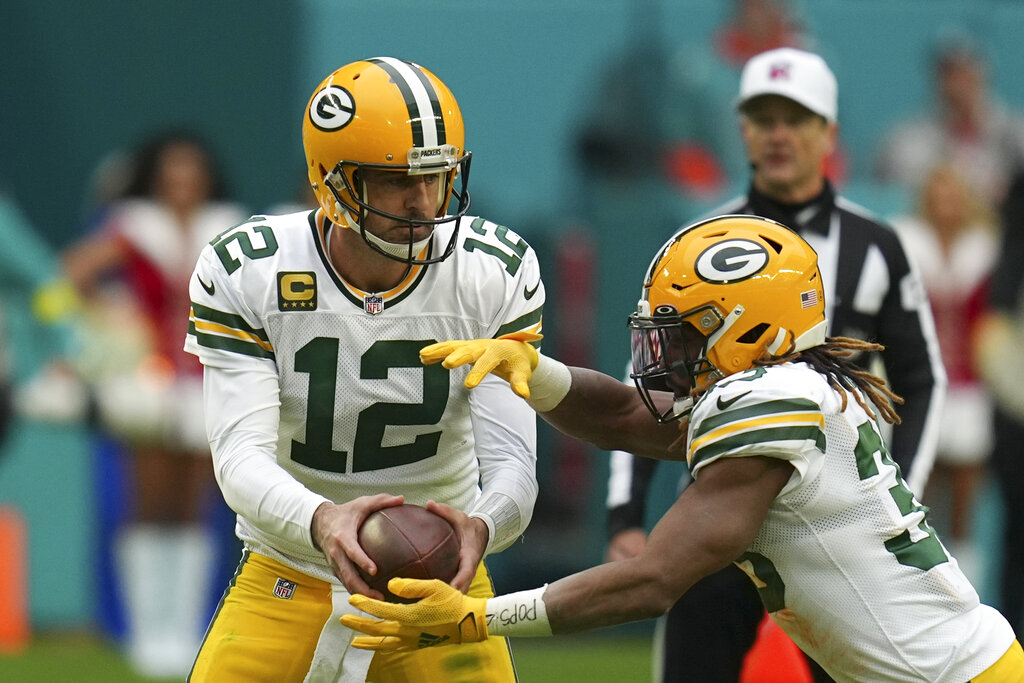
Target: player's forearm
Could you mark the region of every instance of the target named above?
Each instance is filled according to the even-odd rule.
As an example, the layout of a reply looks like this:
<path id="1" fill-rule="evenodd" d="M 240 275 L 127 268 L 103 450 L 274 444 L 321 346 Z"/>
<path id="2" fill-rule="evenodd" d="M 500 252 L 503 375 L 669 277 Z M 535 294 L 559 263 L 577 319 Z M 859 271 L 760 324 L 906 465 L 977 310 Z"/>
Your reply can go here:
<path id="1" fill-rule="evenodd" d="M 315 509 L 327 499 L 310 491 L 279 466 L 274 459 L 272 449 L 258 447 L 248 438 L 253 435 L 235 431 L 230 437 L 210 443 L 214 453 L 215 474 L 223 496 L 229 507 L 266 532 L 282 539 L 299 548 L 314 548 L 310 527 Z"/>
<path id="2" fill-rule="evenodd" d="M 548 586 L 544 594 L 544 604 L 551 629 L 554 634 L 570 633 L 659 617 L 672 607 L 677 597 L 656 577 L 638 567 L 638 563 L 631 559 L 603 564 L 559 580 Z"/>
<path id="3" fill-rule="evenodd" d="M 652 583 L 646 583 L 627 560 L 605 564 L 573 575 L 548 586 L 495 597 L 486 601 L 487 630 L 490 636 L 540 637 L 587 630 L 660 616 L 672 606 L 673 600 L 666 599 L 664 591 Z"/>
<path id="4" fill-rule="evenodd" d="M 538 492 L 536 476 L 536 415 L 532 409 L 510 392 L 507 383 L 490 375 L 470 394 L 472 422 L 480 473 L 481 496 L 468 513 L 483 520 L 490 532 L 485 554 L 499 552 L 513 543 L 525 530 L 531 519 Z"/>
<path id="5" fill-rule="evenodd" d="M 750 545 L 766 514 L 770 503 L 786 482 L 792 470 L 788 463 L 761 458 L 745 458 L 738 462 L 717 463 L 708 468 L 707 479 L 698 486 L 691 485 L 654 528 L 642 552 L 633 558 L 607 563 L 558 580 L 543 592 L 543 613 L 552 633 L 557 634 L 602 627 L 660 616 L 700 579 L 728 565 Z M 519 627 L 520 635 L 543 635 Z"/>
<path id="6" fill-rule="evenodd" d="M 669 447 L 680 435 L 676 424 L 659 424 L 644 405 L 635 388 L 600 372 L 578 367 L 571 367 L 572 384 L 569 392 L 552 410 L 540 413 L 541 417 L 564 433 L 586 441 L 606 450 L 624 450 L 640 455 L 662 459 L 677 459 L 681 454 L 669 452 Z"/>
<path id="7" fill-rule="evenodd" d="M 528 504 L 521 503 L 522 496 L 515 498 L 503 492 L 490 491 L 483 493 L 473 508 L 467 511 L 470 516 L 480 518 L 488 528 L 488 541 L 484 551 L 484 555 L 500 552 L 509 546 L 520 537 L 532 518 L 534 497 Z"/>
<path id="8" fill-rule="evenodd" d="M 225 500 L 229 507 L 268 533 L 283 539 L 298 548 L 314 548 L 310 527 L 314 510 L 327 499 L 309 490 L 277 464 L 276 455 L 279 412 L 276 375 L 258 370 L 208 368 L 204 372 L 205 405 L 215 474 Z"/>

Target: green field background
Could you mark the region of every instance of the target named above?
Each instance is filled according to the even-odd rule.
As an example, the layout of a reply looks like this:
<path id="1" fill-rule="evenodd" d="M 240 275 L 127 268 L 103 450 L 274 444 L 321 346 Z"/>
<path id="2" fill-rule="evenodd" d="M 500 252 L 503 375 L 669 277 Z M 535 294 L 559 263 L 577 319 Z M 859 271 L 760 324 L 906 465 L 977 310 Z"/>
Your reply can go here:
<path id="1" fill-rule="evenodd" d="M 566 636 L 555 639 L 520 639 L 513 641 L 514 656 L 520 683 L 565 683 L 575 681 L 591 683 L 622 683 L 651 680 L 650 639 L 633 633 L 620 634 L 613 629 L 601 633 L 582 636 Z M 161 679 L 143 678 L 131 670 L 126 661 L 111 644 L 90 637 L 61 636 L 38 639 L 24 652 L 14 655 L 0 655 L 0 681 L 24 683 L 59 683 L 72 681 L 82 683 L 166 683 Z"/>

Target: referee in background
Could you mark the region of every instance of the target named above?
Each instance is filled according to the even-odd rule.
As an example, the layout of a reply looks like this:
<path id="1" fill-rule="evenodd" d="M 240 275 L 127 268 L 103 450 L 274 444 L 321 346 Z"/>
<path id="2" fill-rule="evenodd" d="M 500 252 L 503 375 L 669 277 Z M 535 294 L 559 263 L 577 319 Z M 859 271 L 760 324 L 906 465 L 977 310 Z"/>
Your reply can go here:
<path id="1" fill-rule="evenodd" d="M 821 56 L 793 48 L 779 48 L 752 57 L 742 71 L 737 108 L 752 175 L 749 191 L 715 210 L 712 214 L 751 214 L 770 218 L 798 232 L 818 252 L 830 336 L 846 336 L 879 343 L 885 346 L 881 359 L 890 388 L 906 400 L 897 410 L 902 420 L 890 436 L 889 449 L 913 491 L 921 494 L 933 463 L 939 414 L 946 381 L 929 306 L 920 278 L 912 268 L 894 231 L 868 212 L 838 195 L 825 173 L 825 161 L 837 146 L 837 83 L 833 74 Z M 735 566 L 729 566 L 696 584 L 659 623 L 656 638 L 656 680 L 670 682 L 698 680 L 704 683 L 737 683 L 746 654 L 755 641 L 765 611 L 749 578 Z M 646 541 L 644 515 L 648 485 L 658 462 L 614 451 L 608 493 L 609 561 L 635 555 Z M 808 662 L 815 681 L 832 681 L 814 662 Z M 864 357 L 858 361 L 866 369 L 875 359 Z"/>

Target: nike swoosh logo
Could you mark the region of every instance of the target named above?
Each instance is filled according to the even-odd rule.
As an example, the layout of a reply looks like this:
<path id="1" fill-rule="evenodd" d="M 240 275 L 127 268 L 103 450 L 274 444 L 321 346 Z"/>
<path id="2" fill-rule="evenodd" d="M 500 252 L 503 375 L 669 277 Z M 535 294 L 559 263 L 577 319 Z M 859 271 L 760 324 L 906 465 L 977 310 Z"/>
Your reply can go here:
<path id="1" fill-rule="evenodd" d="M 215 295 L 215 284 L 208 284 L 202 280 L 198 273 L 197 273 L 196 277 L 199 282 L 205 291 L 211 296 Z"/>
<path id="2" fill-rule="evenodd" d="M 525 286 L 524 287 L 524 298 L 529 301 L 535 294 L 539 288 L 540 284 L 540 280 L 539 279 L 535 286 L 531 289 Z"/>
<path id="3" fill-rule="evenodd" d="M 726 410 L 739 400 L 750 393 L 749 389 L 748 391 L 733 397 L 731 399 L 725 400 L 721 397 L 717 398 L 717 406 L 719 410 Z"/>

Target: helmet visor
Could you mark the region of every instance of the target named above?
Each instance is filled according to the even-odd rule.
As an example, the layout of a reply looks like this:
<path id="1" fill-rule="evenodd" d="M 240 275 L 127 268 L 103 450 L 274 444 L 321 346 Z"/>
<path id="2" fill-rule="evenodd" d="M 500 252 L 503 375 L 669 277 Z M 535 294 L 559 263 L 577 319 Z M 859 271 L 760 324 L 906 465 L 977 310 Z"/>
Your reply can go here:
<path id="1" fill-rule="evenodd" d="M 632 371 L 630 375 L 649 410 L 659 422 L 670 422 L 683 417 L 686 413 L 677 413 L 674 407 L 660 408 L 655 394 L 666 391 L 672 394 L 676 404 L 681 405 L 681 400 L 689 397 L 697 385 L 696 378 L 712 369 L 705 356 L 706 337 L 673 310 L 671 314 L 658 314 L 648 317 L 633 314 L 630 318 L 632 361 Z"/>

